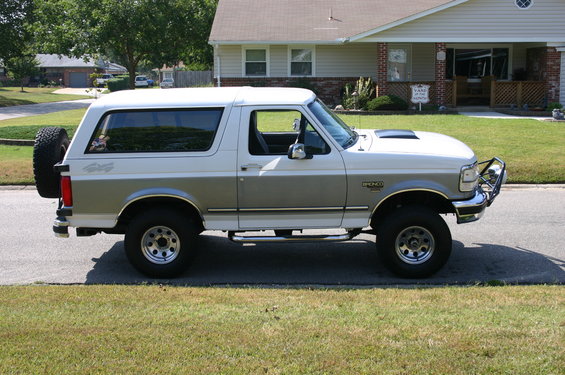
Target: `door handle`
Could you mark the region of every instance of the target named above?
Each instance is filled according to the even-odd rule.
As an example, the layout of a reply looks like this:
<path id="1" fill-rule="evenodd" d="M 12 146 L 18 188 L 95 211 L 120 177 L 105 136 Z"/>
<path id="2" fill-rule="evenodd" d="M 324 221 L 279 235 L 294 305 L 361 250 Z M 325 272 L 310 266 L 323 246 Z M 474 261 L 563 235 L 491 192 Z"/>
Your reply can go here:
<path id="1" fill-rule="evenodd" d="M 258 164 L 252 163 L 254 164 L 249 164 L 241 165 L 241 169 L 244 170 L 251 169 L 249 168 L 254 168 L 261 169 L 262 167 L 263 166 Z"/>

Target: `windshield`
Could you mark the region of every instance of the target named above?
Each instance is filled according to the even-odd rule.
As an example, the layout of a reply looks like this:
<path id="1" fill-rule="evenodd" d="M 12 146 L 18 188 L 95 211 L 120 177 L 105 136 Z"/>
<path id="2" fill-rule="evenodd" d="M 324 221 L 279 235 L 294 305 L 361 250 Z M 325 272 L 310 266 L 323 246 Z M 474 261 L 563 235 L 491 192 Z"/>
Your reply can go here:
<path id="1" fill-rule="evenodd" d="M 343 148 L 348 148 L 357 142 L 358 134 L 353 131 L 334 113 L 329 109 L 318 99 L 307 106 L 310 107 L 309 108 L 323 126 L 328 132 Z"/>

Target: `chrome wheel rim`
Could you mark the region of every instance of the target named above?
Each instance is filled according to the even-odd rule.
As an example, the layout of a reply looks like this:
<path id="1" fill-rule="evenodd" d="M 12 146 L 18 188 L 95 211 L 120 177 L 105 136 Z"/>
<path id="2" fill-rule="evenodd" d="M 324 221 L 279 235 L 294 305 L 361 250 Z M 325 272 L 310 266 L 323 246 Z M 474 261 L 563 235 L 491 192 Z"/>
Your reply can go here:
<path id="1" fill-rule="evenodd" d="M 141 241 L 141 250 L 146 259 L 155 264 L 167 264 L 172 262 L 178 257 L 181 244 L 178 236 L 175 231 L 165 226 L 156 226 L 147 230 L 143 235 Z"/>
<path id="2" fill-rule="evenodd" d="M 400 232 L 396 239 L 395 246 L 396 254 L 398 255 L 399 259 L 408 264 L 416 265 L 424 263 L 430 259 L 434 252 L 435 248 L 435 242 L 432 233 L 425 228 L 418 226 L 412 226 L 406 228 Z"/>

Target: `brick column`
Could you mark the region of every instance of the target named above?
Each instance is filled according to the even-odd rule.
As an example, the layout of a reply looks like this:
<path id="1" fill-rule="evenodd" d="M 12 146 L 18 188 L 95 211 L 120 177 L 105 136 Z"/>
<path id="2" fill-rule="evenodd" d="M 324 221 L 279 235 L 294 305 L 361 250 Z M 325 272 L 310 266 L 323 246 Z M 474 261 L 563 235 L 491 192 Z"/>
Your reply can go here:
<path id="1" fill-rule="evenodd" d="M 446 76 L 446 43 L 435 43 L 435 50 L 436 54 L 435 61 L 435 84 L 436 96 L 435 100 L 437 105 L 445 105 L 446 101 L 446 82 L 445 84 Z M 443 55 L 443 59 L 438 61 L 438 55 Z"/>
<path id="2" fill-rule="evenodd" d="M 548 103 L 555 102 L 559 102 L 560 98 L 560 88 L 561 52 L 557 51 L 557 49 L 553 47 L 547 47 L 546 54 L 546 67 L 545 71 L 546 91 L 547 101 Z"/>
<path id="3" fill-rule="evenodd" d="M 376 96 L 382 96 L 388 94 L 388 87 L 387 83 L 388 77 L 388 43 L 377 43 L 377 75 Z"/>

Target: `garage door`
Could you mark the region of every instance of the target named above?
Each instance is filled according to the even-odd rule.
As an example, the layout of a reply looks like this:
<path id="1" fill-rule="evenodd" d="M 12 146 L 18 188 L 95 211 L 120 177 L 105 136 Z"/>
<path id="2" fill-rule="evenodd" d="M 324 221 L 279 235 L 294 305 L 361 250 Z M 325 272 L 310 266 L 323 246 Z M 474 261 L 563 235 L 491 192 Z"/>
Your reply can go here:
<path id="1" fill-rule="evenodd" d="M 69 86 L 73 88 L 83 88 L 88 87 L 87 82 L 87 73 L 83 73 L 73 72 L 75 73 L 70 73 L 70 81 Z"/>

